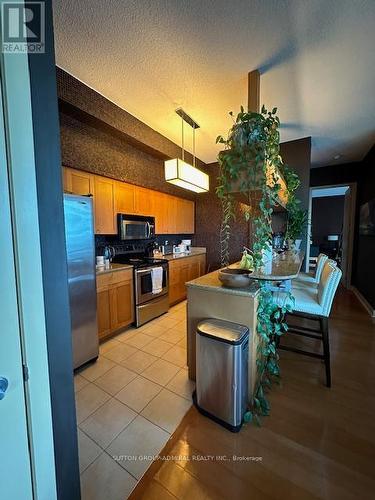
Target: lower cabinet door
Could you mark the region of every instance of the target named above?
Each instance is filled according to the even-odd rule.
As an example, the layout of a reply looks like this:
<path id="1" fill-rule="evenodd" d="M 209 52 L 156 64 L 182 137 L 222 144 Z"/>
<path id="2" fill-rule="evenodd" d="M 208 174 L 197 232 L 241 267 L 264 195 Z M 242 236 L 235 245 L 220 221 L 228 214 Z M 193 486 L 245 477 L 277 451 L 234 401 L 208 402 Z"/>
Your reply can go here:
<path id="1" fill-rule="evenodd" d="M 198 278 L 200 275 L 200 261 L 196 257 L 192 259 L 192 261 L 189 266 L 189 272 L 188 281 Z"/>
<path id="2" fill-rule="evenodd" d="M 115 330 L 128 325 L 134 321 L 133 296 L 132 281 L 118 283 L 110 289 L 110 300 L 111 322 L 111 329 Z"/>
<path id="3" fill-rule="evenodd" d="M 199 255 L 197 256 L 193 256 L 181 259 L 177 259 L 169 262 L 169 304 L 172 305 L 185 299 L 187 294 L 186 282 L 190 281 L 199 277 L 205 273 L 206 269 L 206 255 Z"/>
<path id="4" fill-rule="evenodd" d="M 98 333 L 99 339 L 107 336 L 111 331 L 111 322 L 110 299 L 110 293 L 109 289 L 107 289 L 102 291 L 98 291 L 97 296 L 97 311 Z"/>

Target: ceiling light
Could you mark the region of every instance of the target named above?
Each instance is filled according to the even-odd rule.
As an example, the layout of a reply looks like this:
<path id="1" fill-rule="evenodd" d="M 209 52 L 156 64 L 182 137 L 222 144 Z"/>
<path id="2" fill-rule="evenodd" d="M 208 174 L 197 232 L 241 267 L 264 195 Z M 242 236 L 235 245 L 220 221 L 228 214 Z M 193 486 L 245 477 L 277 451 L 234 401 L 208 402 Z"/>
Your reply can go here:
<path id="1" fill-rule="evenodd" d="M 195 166 L 195 130 L 200 126 L 181 108 L 177 108 L 176 113 L 182 118 L 182 158 L 177 158 L 165 161 L 165 177 L 166 181 L 182 188 L 190 190 L 197 193 L 201 193 L 209 191 L 209 176 Z M 193 129 L 193 166 L 184 161 L 184 122 L 188 123 Z"/>

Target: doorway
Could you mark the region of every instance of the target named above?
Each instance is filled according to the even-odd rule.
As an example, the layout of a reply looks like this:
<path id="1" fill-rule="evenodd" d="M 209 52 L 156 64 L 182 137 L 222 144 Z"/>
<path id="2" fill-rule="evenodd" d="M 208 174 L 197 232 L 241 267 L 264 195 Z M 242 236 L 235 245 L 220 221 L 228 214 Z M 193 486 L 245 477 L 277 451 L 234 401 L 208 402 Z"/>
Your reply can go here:
<path id="1" fill-rule="evenodd" d="M 309 269 L 314 266 L 314 262 L 320 253 L 325 253 L 330 258 L 336 261 L 342 272 L 342 284 L 349 289 L 351 282 L 354 233 L 356 198 L 356 183 L 350 183 L 343 185 L 338 185 L 322 186 L 310 188 L 308 242 L 306 265 Z"/>

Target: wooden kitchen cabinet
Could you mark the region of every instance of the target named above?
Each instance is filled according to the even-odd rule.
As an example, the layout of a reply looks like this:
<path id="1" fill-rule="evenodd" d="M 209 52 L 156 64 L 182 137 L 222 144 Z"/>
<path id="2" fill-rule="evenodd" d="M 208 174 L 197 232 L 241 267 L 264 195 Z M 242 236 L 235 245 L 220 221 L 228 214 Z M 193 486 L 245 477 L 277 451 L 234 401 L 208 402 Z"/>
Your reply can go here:
<path id="1" fill-rule="evenodd" d="M 206 261 L 205 253 L 200 255 L 194 255 L 190 257 L 178 258 L 169 261 L 169 304 L 172 305 L 177 303 L 185 299 L 187 294 L 185 282 L 189 281 L 197 278 L 205 273 Z"/>
<path id="2" fill-rule="evenodd" d="M 97 316 L 99 340 L 105 338 L 118 330 L 131 324 L 134 320 L 133 283 L 133 272 L 131 268 L 125 270 L 102 274 L 97 277 Z"/>
<path id="3" fill-rule="evenodd" d="M 128 325 L 134 321 L 133 304 L 133 285 L 131 281 L 127 281 L 114 285 L 110 290 L 110 299 L 111 321 L 111 329 L 116 330 Z"/>
<path id="4" fill-rule="evenodd" d="M 194 202 L 192 201 L 180 198 L 176 198 L 176 234 L 193 234 L 195 231 L 195 217 Z"/>
<path id="5" fill-rule="evenodd" d="M 177 225 L 178 227 L 177 220 L 177 198 L 173 196 L 167 195 L 168 197 L 167 201 L 166 222 L 166 226 L 167 232 L 164 234 L 178 234 Z"/>
<path id="6" fill-rule="evenodd" d="M 152 215 L 152 195 L 153 191 L 148 189 L 136 186 L 135 189 L 135 213 L 141 215 Z"/>
<path id="7" fill-rule="evenodd" d="M 119 213 L 127 214 L 131 214 L 135 213 L 135 186 L 133 185 L 118 181 L 116 180 L 114 194 L 115 192 L 115 217 Z"/>
<path id="8" fill-rule="evenodd" d="M 93 195 L 95 230 L 95 234 L 117 234 L 117 213 L 122 213 L 154 216 L 156 224 L 156 234 L 193 234 L 195 230 L 195 202 L 157 191 L 115 180 L 68 167 L 63 167 L 63 176 L 64 190 L 73 194 L 86 195 Z"/>
<path id="9" fill-rule="evenodd" d="M 94 195 L 94 178 L 93 174 L 86 172 L 66 167 L 63 167 L 63 181 L 64 191 L 70 193 L 80 195 Z"/>
<path id="10" fill-rule="evenodd" d="M 110 297 L 109 288 L 101 291 L 97 291 L 97 313 L 98 333 L 99 339 L 104 338 L 111 333 L 111 324 L 110 301 Z"/>
<path id="11" fill-rule="evenodd" d="M 111 179 L 100 176 L 94 176 L 94 197 L 95 219 L 95 234 L 117 234 L 117 229 L 115 211 L 115 181 Z"/>
<path id="12" fill-rule="evenodd" d="M 155 191 L 151 191 L 151 212 L 155 219 L 155 234 L 167 234 L 168 228 L 168 222 L 167 218 L 168 212 L 168 203 L 169 195 Z"/>

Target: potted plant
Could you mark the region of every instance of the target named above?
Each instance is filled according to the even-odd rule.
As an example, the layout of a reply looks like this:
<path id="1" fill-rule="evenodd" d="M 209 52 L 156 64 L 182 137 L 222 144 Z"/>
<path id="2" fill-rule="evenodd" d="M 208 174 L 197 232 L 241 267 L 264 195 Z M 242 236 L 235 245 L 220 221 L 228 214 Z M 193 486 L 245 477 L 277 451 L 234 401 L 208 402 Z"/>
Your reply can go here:
<path id="1" fill-rule="evenodd" d="M 264 181 L 271 188 L 276 185 L 275 196 L 280 188 L 279 181 L 285 185 L 279 171 L 278 167 L 281 160 L 279 153 L 279 133 L 278 129 L 280 122 L 276 115 L 277 109 L 275 108 L 269 113 L 263 105 L 261 113 L 245 112 L 243 106 L 235 119 L 231 111 L 230 115 L 235 121 L 226 139 L 221 136 L 217 138 L 216 142 L 225 146 L 224 150 L 220 152 L 218 158 L 221 168 L 220 185 L 217 191 L 219 196 L 223 193 L 234 193 L 243 195 L 248 202 L 248 192 L 261 191 Z"/>
<path id="2" fill-rule="evenodd" d="M 302 240 L 302 238 L 306 233 L 306 229 L 308 218 L 307 211 L 300 208 L 298 204 L 294 204 L 296 205 L 287 207 L 287 226 L 285 239 L 288 241 L 288 247 L 299 251 Z"/>

